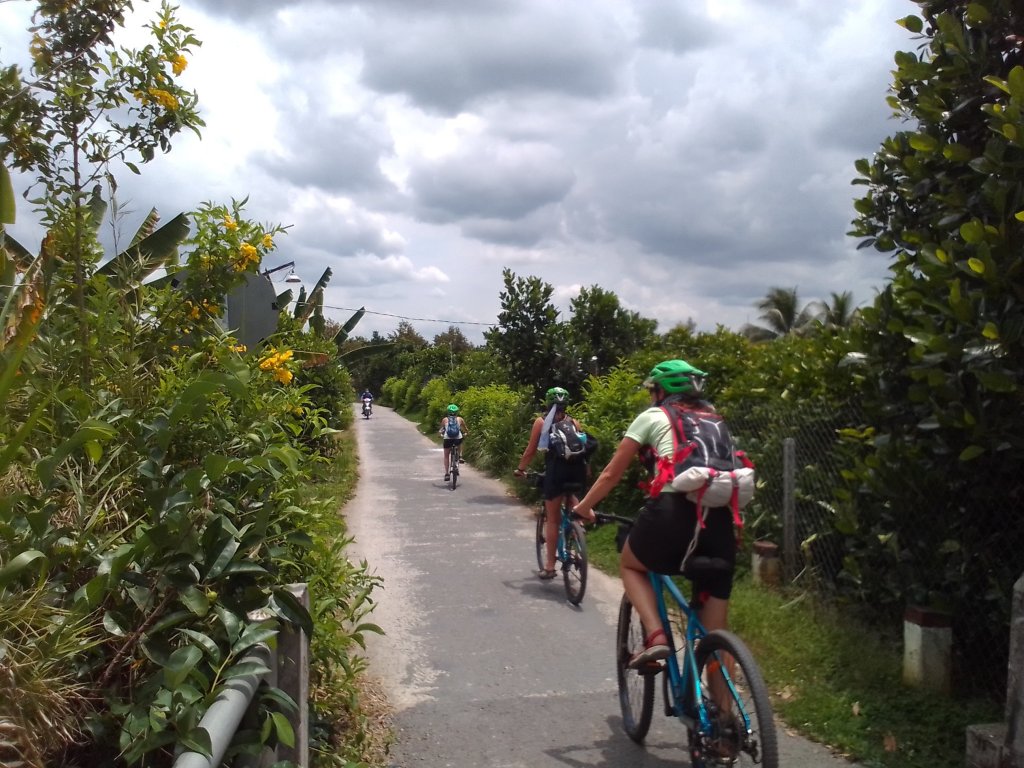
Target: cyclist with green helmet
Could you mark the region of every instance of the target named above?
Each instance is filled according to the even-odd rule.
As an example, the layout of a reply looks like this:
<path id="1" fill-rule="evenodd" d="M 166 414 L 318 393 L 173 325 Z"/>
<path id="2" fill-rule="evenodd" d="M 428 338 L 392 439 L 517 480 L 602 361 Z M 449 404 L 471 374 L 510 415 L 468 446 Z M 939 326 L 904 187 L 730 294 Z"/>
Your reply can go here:
<path id="1" fill-rule="evenodd" d="M 726 628 L 736 553 L 736 540 L 730 511 L 704 515 L 705 528 L 700 529 L 696 505 L 666 484 L 655 497 L 649 498 L 631 530 L 620 556 L 620 571 L 624 589 L 637 611 L 644 627 L 660 627 L 655 597 L 647 571 L 672 574 L 681 572 L 684 560 L 691 555 L 717 559 L 718 570 L 695 574 L 693 591 L 701 622 L 708 631 Z M 613 456 L 584 498 L 573 510 L 581 516 L 592 515 L 594 506 L 606 497 L 620 480 L 634 457 L 640 455 L 651 471 L 660 457 L 672 457 L 674 453 L 672 422 L 662 406 L 690 407 L 713 411 L 713 406 L 700 398 L 707 374 L 682 360 L 675 359 L 656 364 L 643 384 L 651 396 L 651 406 L 633 420 Z M 645 648 L 630 661 L 630 666 L 638 667 L 667 657 L 670 653 L 663 630 L 657 629 L 645 638 Z"/>
<path id="2" fill-rule="evenodd" d="M 459 414 L 459 407 L 454 403 L 447 406 L 446 413 L 441 422 L 439 432 L 443 439 L 443 455 L 444 481 L 448 482 L 450 478 L 450 458 L 452 446 L 461 444 L 468 433 L 465 421 Z"/>
<path id="3" fill-rule="evenodd" d="M 545 551 L 545 567 L 536 573 L 541 580 L 553 579 L 556 575 L 555 567 L 558 532 L 561 521 L 561 510 L 564 498 L 567 494 L 566 486 L 573 485 L 581 487 L 586 483 L 590 471 L 584 455 L 577 460 L 566 460 L 555 452 L 547 450 L 549 439 L 559 423 L 567 418 L 577 433 L 583 433 L 578 421 L 566 413 L 570 394 L 563 387 L 550 387 L 545 394 L 546 413 L 535 418 L 528 443 L 515 470 L 516 476 L 523 476 L 531 461 L 538 451 L 545 452 L 545 468 L 543 478 L 543 495 L 546 512 Z M 583 516 L 588 522 L 594 522 L 593 513 Z M 570 502 L 574 502 L 576 497 L 570 496 Z"/>

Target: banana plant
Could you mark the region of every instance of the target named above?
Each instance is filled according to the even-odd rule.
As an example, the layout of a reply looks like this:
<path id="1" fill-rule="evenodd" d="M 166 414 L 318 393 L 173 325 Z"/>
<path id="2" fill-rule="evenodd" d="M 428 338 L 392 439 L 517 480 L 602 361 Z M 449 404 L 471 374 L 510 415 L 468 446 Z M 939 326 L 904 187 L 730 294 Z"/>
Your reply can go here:
<path id="1" fill-rule="evenodd" d="M 304 297 L 300 294 L 299 300 L 296 304 L 295 313 L 295 317 L 303 326 L 318 307 L 322 307 L 324 290 L 332 275 L 332 269 L 328 267 L 321 276 L 308 296 Z"/>
<path id="2" fill-rule="evenodd" d="M 176 263 L 178 255 L 178 246 L 189 236 L 188 218 L 183 212 L 158 228 L 159 214 L 153 207 L 135 234 L 128 247 L 97 268 L 97 273 L 106 276 L 110 284 L 128 290 L 133 290 L 147 278 L 160 268 Z M 27 264 L 33 257 L 29 250 L 12 238 L 7 237 L 8 248 L 19 264 Z M 92 211 L 94 226 L 98 227 L 107 206 L 98 196 L 94 195 L 90 207 Z"/>

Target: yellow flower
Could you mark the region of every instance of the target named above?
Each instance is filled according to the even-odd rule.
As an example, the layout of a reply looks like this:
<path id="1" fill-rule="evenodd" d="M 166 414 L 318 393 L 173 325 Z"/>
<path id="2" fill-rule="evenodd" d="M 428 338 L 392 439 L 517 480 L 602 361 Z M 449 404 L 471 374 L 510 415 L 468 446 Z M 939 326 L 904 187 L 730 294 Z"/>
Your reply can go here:
<path id="1" fill-rule="evenodd" d="M 239 253 L 239 257 L 235 260 L 234 265 L 235 270 L 239 272 L 244 271 L 248 268 L 250 264 L 259 264 L 260 257 L 256 247 L 248 243 L 244 243 L 240 246 Z"/>
<path id="2" fill-rule="evenodd" d="M 231 351 L 238 353 L 243 353 L 247 352 L 247 347 L 243 344 L 239 344 L 237 345 L 232 345 L 230 348 Z"/>
<path id="3" fill-rule="evenodd" d="M 271 250 L 274 246 L 273 237 L 269 232 L 263 235 L 262 241 L 262 245 L 265 250 Z"/>
<path id="4" fill-rule="evenodd" d="M 148 94 L 152 99 L 168 110 L 173 111 L 179 107 L 177 99 L 171 94 L 165 90 L 157 88 L 148 88 Z"/>
<path id="5" fill-rule="evenodd" d="M 278 382 L 282 384 L 288 384 L 293 380 L 293 375 L 287 368 L 278 368 L 274 370 L 274 375 Z"/>
<path id="6" fill-rule="evenodd" d="M 171 60 L 172 70 L 175 75 L 180 75 L 187 67 L 188 63 L 184 55 L 178 54 Z"/>
<path id="7" fill-rule="evenodd" d="M 223 221 L 225 228 L 229 231 L 233 231 L 237 229 L 237 224 L 234 219 L 230 216 L 225 216 Z"/>

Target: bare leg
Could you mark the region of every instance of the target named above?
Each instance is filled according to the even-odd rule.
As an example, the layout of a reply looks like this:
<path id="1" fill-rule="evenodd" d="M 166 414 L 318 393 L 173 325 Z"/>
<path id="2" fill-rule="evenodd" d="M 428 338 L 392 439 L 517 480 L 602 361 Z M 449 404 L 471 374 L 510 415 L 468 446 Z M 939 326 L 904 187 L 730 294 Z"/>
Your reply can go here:
<path id="1" fill-rule="evenodd" d="M 556 561 L 556 551 L 559 528 L 561 521 L 561 509 L 562 497 L 544 501 L 546 514 L 545 528 L 546 570 L 554 570 Z"/>
<path id="2" fill-rule="evenodd" d="M 449 474 L 450 455 L 451 450 L 449 446 L 444 448 L 443 456 L 444 474 L 447 475 Z"/>
<path id="3" fill-rule="evenodd" d="M 624 590 L 640 617 L 645 637 L 661 626 L 657 608 L 656 597 L 646 567 L 636 558 L 627 539 L 620 558 L 620 573 L 623 583 Z"/>
<path id="4" fill-rule="evenodd" d="M 720 598 L 708 597 L 698 613 L 701 623 L 708 632 L 728 628 L 728 601 Z M 718 705 L 721 712 L 727 715 L 731 710 L 731 695 L 723 678 L 715 674 L 710 681 L 711 696 Z M 735 666 L 734 659 L 729 655 L 721 654 L 726 666 L 726 670 L 731 677 Z"/>

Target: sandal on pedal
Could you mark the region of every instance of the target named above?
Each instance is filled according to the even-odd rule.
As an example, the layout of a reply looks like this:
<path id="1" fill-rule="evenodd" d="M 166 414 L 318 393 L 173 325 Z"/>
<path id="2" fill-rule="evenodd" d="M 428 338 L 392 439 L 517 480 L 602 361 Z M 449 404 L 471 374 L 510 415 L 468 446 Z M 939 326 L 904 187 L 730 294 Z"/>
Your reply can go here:
<path id="1" fill-rule="evenodd" d="M 550 580 L 555 578 L 557 574 L 555 569 L 542 569 L 536 572 L 539 579 L 544 580 Z"/>
<path id="2" fill-rule="evenodd" d="M 650 663 L 659 661 L 668 657 L 672 651 L 666 643 L 667 638 L 663 629 L 659 628 L 646 637 L 644 643 L 644 649 L 635 654 L 628 662 L 627 667 L 633 669 L 637 669 Z"/>

